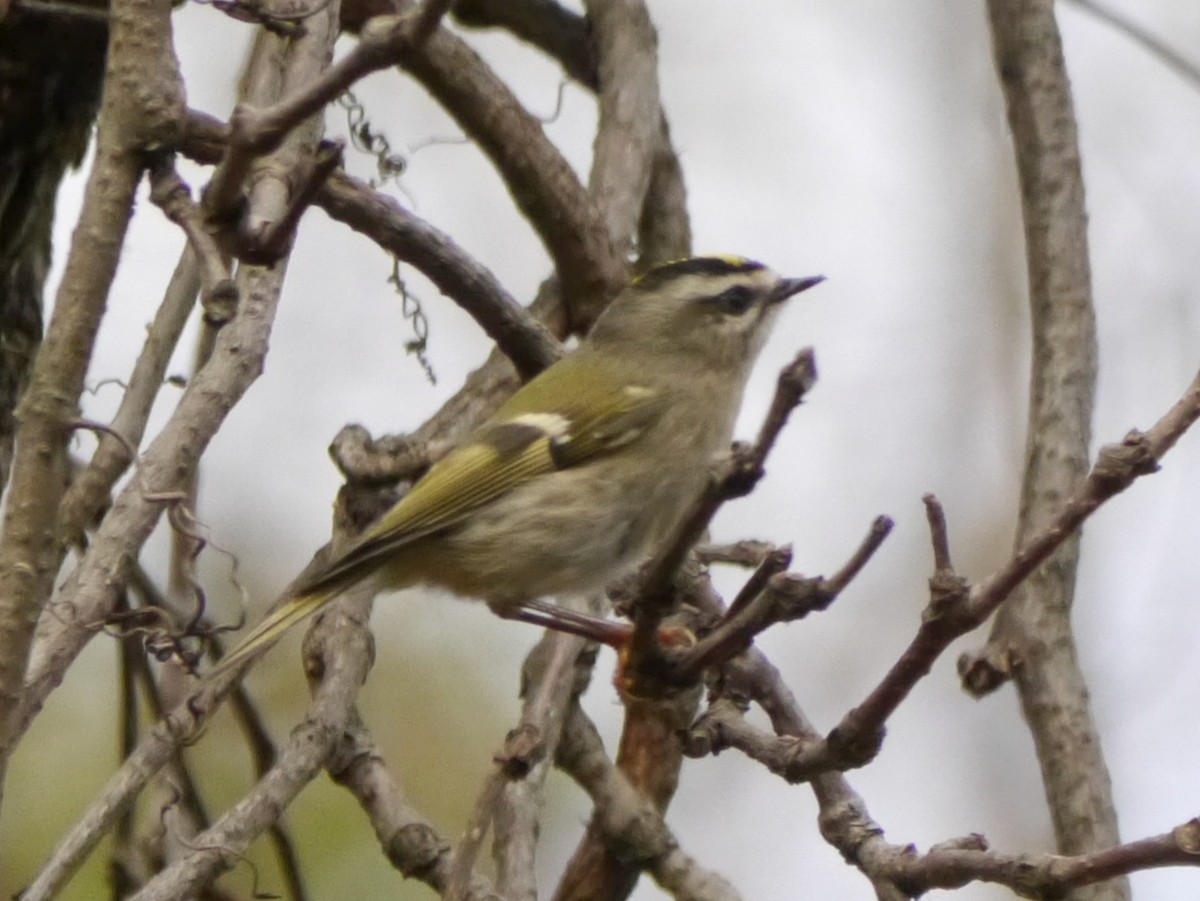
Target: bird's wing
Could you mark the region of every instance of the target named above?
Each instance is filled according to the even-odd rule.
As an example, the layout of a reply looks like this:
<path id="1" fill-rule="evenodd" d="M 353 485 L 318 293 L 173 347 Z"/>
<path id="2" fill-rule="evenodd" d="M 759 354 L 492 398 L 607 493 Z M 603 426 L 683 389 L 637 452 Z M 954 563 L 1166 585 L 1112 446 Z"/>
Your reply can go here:
<path id="1" fill-rule="evenodd" d="M 627 382 L 628 376 L 603 370 L 603 363 L 580 354 L 566 358 L 518 391 L 487 423 L 429 471 L 413 488 L 345 551 L 291 588 L 291 593 L 214 668 L 214 674 L 231 670 L 271 645 L 288 628 L 319 609 L 342 590 L 380 567 L 396 550 L 413 541 L 459 523 L 469 515 L 540 475 L 588 463 L 636 440 L 660 414 L 664 400 L 659 392 Z"/>
<path id="2" fill-rule="evenodd" d="M 302 593 L 350 583 L 372 572 L 396 550 L 420 538 L 448 528 L 527 482 L 547 473 L 578 466 L 609 453 L 637 439 L 658 414 L 663 398 L 652 389 L 602 377 L 590 360 L 569 356 L 518 392 L 488 422 L 430 470 L 412 489 L 350 546 L 300 587 Z M 571 390 L 565 397 L 555 395 L 556 381 L 567 376 Z"/>

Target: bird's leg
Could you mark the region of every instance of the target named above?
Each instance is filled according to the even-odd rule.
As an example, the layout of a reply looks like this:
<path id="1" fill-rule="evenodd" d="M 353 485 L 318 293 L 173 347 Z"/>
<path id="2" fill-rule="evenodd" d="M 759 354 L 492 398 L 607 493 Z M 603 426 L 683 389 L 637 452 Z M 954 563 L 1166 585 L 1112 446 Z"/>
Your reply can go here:
<path id="1" fill-rule="evenodd" d="M 489 603 L 489 607 L 502 618 L 524 622 L 566 633 L 575 635 L 619 649 L 625 647 L 632 630 L 631 626 L 588 615 L 557 605 L 538 600 L 529 600 L 518 603 Z"/>

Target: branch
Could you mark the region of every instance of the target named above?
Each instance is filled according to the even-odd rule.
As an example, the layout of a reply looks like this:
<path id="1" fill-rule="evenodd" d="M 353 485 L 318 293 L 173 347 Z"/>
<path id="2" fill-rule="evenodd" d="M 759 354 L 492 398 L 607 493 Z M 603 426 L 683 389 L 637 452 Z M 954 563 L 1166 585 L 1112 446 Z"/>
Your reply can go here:
<path id="1" fill-rule="evenodd" d="M 997 67 L 1005 94 L 1021 185 L 1033 335 L 1031 390 L 1026 459 L 1016 543 L 1020 546 L 1052 517 L 1061 498 L 1073 490 L 1087 469 L 1096 380 L 1097 355 L 1083 180 L 1074 109 L 1052 0 L 989 0 L 989 9 Z M 1059 852 L 1078 853 L 1118 844 L 1120 838 L 1111 784 L 1070 624 L 1081 535 L 1077 531 L 1016 591 L 998 615 L 983 656 L 1009 660 L 1038 758 Z M 1122 881 L 1077 895 L 1077 900 L 1129 899 L 1129 886 Z"/>
<path id="2" fill-rule="evenodd" d="M 17 414 L 20 421 L 0 542 L 0 790 L 19 729 L 14 722 L 38 614 L 48 597 L 55 575 L 57 514 L 66 479 L 67 424 L 78 418 L 78 401 L 132 211 L 134 193 L 142 172 L 141 148 L 155 141 L 169 141 L 181 120 L 183 93 L 171 44 L 170 5 L 164 0 L 117 0 L 110 11 L 110 42 L 95 160 L 46 337 L 34 361 L 29 384 Z"/>
<path id="3" fill-rule="evenodd" d="M 1020 896 L 1035 899 L 1058 898 L 1086 886 L 1111 885 L 1131 873 L 1164 866 L 1200 866 L 1200 819 L 1193 819 L 1165 834 L 1093 852 L 1071 856 L 1045 854 L 1031 855 L 1006 855 L 990 851 L 981 836 L 949 842 L 930 849 L 925 855 L 913 855 L 911 848 L 895 849 L 893 867 L 895 881 L 916 894 L 933 889 L 955 889 L 972 882 L 990 882 L 1004 885 Z"/>
<path id="4" fill-rule="evenodd" d="M 476 28 L 503 28 L 519 39 L 537 48 L 560 63 L 569 77 L 595 93 L 599 81 L 594 43 L 589 39 L 587 19 L 552 0 L 457 0 L 453 7 L 453 16 L 463 25 Z"/>
<path id="5" fill-rule="evenodd" d="M 804 350 L 781 372 L 774 399 L 754 446 L 736 446 L 732 455 L 721 463 L 707 490 L 647 567 L 633 606 L 634 624 L 617 679 L 625 701 L 625 715 L 617 762 L 618 770 L 627 776 L 634 791 L 643 794 L 659 812 L 665 810 L 675 792 L 683 756 L 682 733 L 694 717 L 699 702 L 698 675 L 688 683 L 671 682 L 669 659 L 660 643 L 663 618 L 675 601 L 674 579 L 688 551 L 700 538 L 724 500 L 749 493 L 762 475 L 764 462 L 789 416 L 816 379 L 812 350 Z M 597 810 L 563 877 L 555 897 L 560 901 L 601 897 L 617 899 L 628 896 L 636 883 L 640 870 L 613 841 L 602 810 Z"/>
<path id="6" fill-rule="evenodd" d="M 247 104 L 266 105 L 302 96 L 327 77 L 333 45 L 326 35 L 336 34 L 338 5 L 333 1 L 308 18 L 303 33 L 289 38 L 261 28 L 257 33 L 242 84 L 240 100 L 231 117 L 230 141 L 203 198 L 209 219 L 217 225 L 236 225 L 223 233 L 242 260 L 270 266 L 288 253 L 300 218 L 318 188 L 341 161 L 341 145 L 320 142 L 324 122 L 320 105 L 289 120 L 266 142 L 254 142 L 241 127 L 259 115 Z"/>
<path id="7" fill-rule="evenodd" d="M 498 890 L 506 898 L 535 898 L 537 894 L 535 874 L 535 855 L 540 828 L 539 817 L 543 811 L 545 783 L 561 742 L 565 714 L 587 688 L 596 659 L 596 646 L 570 635 L 548 631 L 527 656 L 521 673 L 522 695 L 525 701 L 519 731 L 535 730 L 540 739 L 539 756 L 519 780 L 509 777 L 498 800 L 493 821 L 495 834 L 492 852 L 498 875 Z M 594 600 L 588 605 L 593 613 L 599 610 L 599 600 Z"/>
<path id="8" fill-rule="evenodd" d="M 228 414 L 261 371 L 286 266 L 282 259 L 269 268 L 245 265 L 238 269 L 237 290 L 243 301 L 236 318 L 217 333 L 217 345 L 211 359 L 190 381 L 169 421 L 141 459 L 137 475 L 121 493 L 95 534 L 91 549 L 59 593 L 56 608 L 72 614 L 46 617 L 45 639 L 41 641 L 27 679 L 17 726 L 23 730 L 108 613 L 137 553 L 162 513 L 162 504 L 156 498 L 176 495 L 188 487 L 200 456 Z M 262 70 L 283 80 L 274 86 L 280 91 L 300 77 L 312 77 L 313 59 L 326 58 L 335 31 L 336 9 L 332 7 L 309 19 L 305 36 L 293 39 L 259 35 L 254 57 L 262 62 L 253 68 L 249 80 L 253 90 L 264 90 Z M 288 143 L 273 155 L 255 162 L 255 175 L 282 160 L 285 168 L 296 155 L 296 145 L 313 145 L 320 123 L 312 121 L 288 137 Z M 281 72 L 269 41 L 286 50 Z"/>
<path id="9" fill-rule="evenodd" d="M 491 272 L 457 245 L 448 235 L 406 210 L 394 199 L 371 189 L 344 173 L 337 173 L 318 195 L 317 202 L 328 215 L 367 236 L 397 258 L 414 266 L 429 278 L 443 293 L 466 311 L 514 364 L 523 379 L 528 379 L 556 361 L 562 354 L 562 348 L 547 328 L 511 297 Z"/>
<path id="10" fill-rule="evenodd" d="M 161 514 L 163 506 L 150 498 L 183 487 L 212 436 L 261 370 L 285 269 L 281 264 L 270 270 L 246 265 L 238 271 L 239 295 L 245 299 L 234 321 L 219 332 L 216 355 L 190 382 L 168 423 L 143 456 L 135 479 L 123 490 L 97 530 L 91 548 L 60 593 L 57 607 L 73 612 L 73 617 L 53 616 L 46 620 L 45 635 L 31 669 L 17 721 L 18 731 L 27 727 L 46 697 L 111 610 L 117 592 L 128 576 L 128 569 Z M 34 886 L 50 895 L 64 882 L 179 745 L 191 739 L 231 688 L 230 678 L 215 684 L 203 683 L 187 700 L 158 723 L 117 771 L 74 829 L 61 840 Z"/>
<path id="11" fill-rule="evenodd" d="M 601 79 L 597 57 L 602 51 L 592 39 L 590 21 L 548 0 L 458 0 L 453 7 L 456 18 L 466 26 L 503 28 L 557 60 L 572 79 L 593 92 L 600 91 Z M 640 213 L 637 236 L 640 270 L 691 254 L 691 234 L 686 205 L 686 189 L 678 156 L 672 145 L 666 116 L 659 110 L 652 114 L 658 119 L 657 134 L 649 139 L 654 148 L 649 179 Z M 628 237 L 625 223 L 613 207 L 607 217 L 619 247 Z M 655 51 L 638 36 L 633 51 L 638 59 L 646 60 Z M 635 95 L 644 112 L 649 112 L 650 92 L 637 86 Z M 609 30 L 615 26 L 606 22 L 601 40 L 608 42 L 620 38 Z M 612 80 L 605 85 L 604 96 L 615 99 L 619 90 Z M 597 173 L 593 168 L 592 195 L 602 200 Z M 609 43 L 608 59 L 616 59 L 626 52 Z M 639 121 L 635 146 L 641 147 L 646 139 Z M 640 173 L 635 180 L 640 192 Z"/>
<path id="12" fill-rule="evenodd" d="M 95 533 L 90 549 L 55 598 L 55 614 L 44 616 L 39 639 L 14 724 L 18 733 L 24 730 L 80 652 L 106 618 L 139 550 L 163 513 L 163 504 L 152 498 L 180 490 L 205 447 L 260 372 L 282 284 L 284 266 L 269 270 L 245 265 L 238 273 L 239 294 L 245 299 L 239 314 L 218 336 L 218 353 L 189 383 L 170 419 L 143 455 L 135 477 L 120 493 Z"/>
<path id="13" fill-rule="evenodd" d="M 331 778 L 351 792 L 367 814 L 384 853 L 393 866 L 407 878 L 418 879 L 439 893 L 443 892 L 450 880 L 451 848 L 429 821 L 410 805 L 400 785 L 388 769 L 366 727 L 355 715 L 350 721 L 327 765 Z M 481 877 L 475 876 L 464 898 L 470 901 L 490 901 L 496 897 L 493 888 Z"/>
<path id="14" fill-rule="evenodd" d="M 472 316 L 516 366 L 523 377 L 530 378 L 561 356 L 561 349 L 551 332 L 508 294 L 492 273 L 459 247 L 450 237 L 402 207 L 396 200 L 341 172 L 334 173 L 319 189 L 314 200 L 330 217 L 347 225 L 370 238 L 395 257 L 416 267 L 450 298 Z M 202 163 L 218 159 L 228 131 L 223 123 L 202 114 L 191 111 L 182 150 Z"/>
<path id="15" fill-rule="evenodd" d="M 556 758 L 556 765 L 565 771 L 587 792 L 596 808 L 592 823 L 603 833 L 605 846 L 615 850 L 626 864 L 647 870 L 674 898 L 698 901 L 737 901 L 739 895 L 722 877 L 705 869 L 681 849 L 655 806 L 640 793 L 607 757 L 595 726 L 574 701 L 568 710 L 561 743 Z M 612 895 L 572 894 L 574 888 L 563 883 L 553 897 L 557 901 L 573 897 L 608 898 Z M 585 893 L 589 886 L 578 886 Z"/>
<path id="16" fill-rule="evenodd" d="M 828 772 L 813 777 L 812 785 L 820 807 L 819 823 L 823 837 L 870 880 L 878 898 L 897 901 L 918 897 L 935 888 L 954 889 L 975 881 L 997 882 L 1028 898 L 1058 898 L 1066 891 L 1147 868 L 1172 865 L 1200 866 L 1200 819 L 1193 820 L 1164 835 L 1097 852 L 1071 857 L 1056 855 L 1003 855 L 987 851 L 986 841 L 979 835 L 944 842 L 919 855 L 910 844 L 891 844 L 885 840 L 883 827 L 871 818 L 865 804 L 840 772 Z M 756 700 L 769 716 L 776 735 L 793 737 L 797 747 L 815 744 L 819 738 L 774 667 L 759 650 L 753 648 L 725 668 L 722 689 L 728 696 Z"/>
<path id="17" fill-rule="evenodd" d="M 278 751 L 266 728 L 260 712 L 241 681 L 234 685 L 230 694 L 230 708 L 250 753 L 256 777 L 262 779 L 278 759 Z M 269 836 L 292 901 L 304 901 L 309 895 L 304 885 L 294 844 L 285 824 L 279 820 L 269 828 Z M 138 596 L 142 606 L 177 615 L 176 607 L 139 564 L 132 575 L 131 588 Z M 151 710 L 155 719 L 160 719 L 169 711 L 160 698 L 145 652 L 138 652 L 133 658 L 152 701 Z M 221 641 L 215 632 L 208 636 L 207 649 L 212 659 L 219 659 L 224 653 Z M 198 792 L 189 784 L 190 775 L 183 768 L 183 799 L 198 798 Z M 205 814 L 195 818 L 200 829 L 208 829 L 212 819 Z M 185 762 L 184 754 L 176 752 L 175 761 Z M 122 759 L 132 753 L 132 748 L 122 753 Z M 121 647 L 127 648 L 130 644 L 127 636 Z M 189 613 L 188 617 L 195 621 L 195 613 Z"/>
<path id="18" fill-rule="evenodd" d="M 881 732 L 885 722 L 953 640 L 984 623 L 1011 594 L 1106 501 L 1122 491 L 1140 477 L 1157 471 L 1160 460 L 1200 415 L 1200 373 L 1179 400 L 1148 432 L 1131 432 L 1121 444 L 1104 446 L 1080 487 L 1063 504 L 1051 520 L 1016 551 L 1001 568 L 972 587 L 932 579 L 933 596 L 916 636 L 879 684 L 862 703 L 847 713 L 834 731 L 840 734 L 839 740 L 857 743 Z"/>
<path id="19" fill-rule="evenodd" d="M 154 876 L 130 901 L 164 901 L 189 896 L 238 863 L 249 844 L 277 821 L 281 812 L 295 799 L 296 795 L 324 769 L 350 721 L 359 688 L 365 680 L 373 658 L 373 641 L 366 625 L 371 603 L 370 588 L 350 590 L 344 598 L 334 603 L 323 616 L 324 644 L 316 653 L 319 663 L 310 665 L 310 671 L 317 671 L 318 684 L 304 720 L 292 732 L 277 761 L 253 789 L 211 828 L 195 838 L 192 853 Z M 310 656 L 310 644 L 306 641 L 306 656 Z"/>
<path id="20" fill-rule="evenodd" d="M 366 74 L 397 64 L 413 76 L 439 101 L 500 171 L 514 198 L 550 253 L 577 322 L 586 327 L 627 280 L 627 267 L 594 204 L 561 154 L 546 137 L 540 122 L 523 108 L 509 89 L 465 43 L 440 26 L 417 35 L 413 28 L 426 29 L 431 19 L 412 11 L 396 16 L 377 16 L 364 23 L 358 44 L 319 80 L 264 111 L 239 106 L 230 122 L 231 144 L 214 183 L 214 211 L 228 218 L 236 209 L 247 159 L 267 149 L 300 120 L 320 110 Z"/>
<path id="21" fill-rule="evenodd" d="M 63 548 L 74 545 L 107 502 L 112 488 L 133 462 L 129 447 L 137 448 L 142 441 L 151 410 L 162 386 L 166 371 L 195 302 L 200 286 L 198 263 L 193 249 L 188 244 L 183 251 L 148 331 L 145 342 L 127 382 L 119 407 L 111 422 L 111 431 L 98 434 L 98 444 L 90 462 L 75 476 L 62 499 L 59 516 L 59 540 Z"/>
<path id="22" fill-rule="evenodd" d="M 816 380 L 815 358 L 811 349 L 804 349 L 780 373 L 772 403 L 758 437 L 753 446 L 736 445 L 731 455 L 718 464 L 706 490 L 670 538 L 647 566 L 634 606 L 634 628 L 630 641 L 624 676 L 626 688 L 644 694 L 645 688 L 636 685 L 664 667 L 659 641 L 659 628 L 664 617 L 674 602 L 673 579 L 689 550 L 700 540 L 715 514 L 726 501 L 749 493 L 764 473 L 765 460 L 791 413 Z"/>
<path id="23" fill-rule="evenodd" d="M 826 610 L 881 547 L 894 525 L 891 518 L 880 516 L 873 522 L 869 532 L 851 558 L 834 577 L 806 578 L 798 574 L 782 572 L 786 565 L 780 552 L 768 556 L 752 578 L 745 584 L 715 627 L 691 646 L 670 654 L 667 661 L 672 680 L 684 685 L 697 680 L 706 669 L 729 660 L 749 647 L 755 637 L 774 624 L 797 621 L 811 613 Z"/>
<path id="24" fill-rule="evenodd" d="M 230 275 L 229 266 L 203 220 L 202 212 L 192 199 L 189 186 L 178 175 L 170 158 L 161 154 L 152 165 L 150 172 L 150 200 L 161 208 L 164 214 L 184 231 L 194 259 L 199 263 L 198 270 L 203 290 L 202 301 L 208 321 L 223 324 L 232 318 L 238 301 L 236 286 Z"/>
<path id="25" fill-rule="evenodd" d="M 406 53 L 397 62 L 435 97 L 498 169 L 519 208 L 532 225 L 554 262 L 574 329 L 585 330 L 609 301 L 628 281 L 628 267 L 593 197 L 583 188 L 571 167 L 545 135 L 542 124 L 523 107 L 509 89 L 463 41 L 444 28 L 436 31 L 418 53 Z"/>
<path id="26" fill-rule="evenodd" d="M 632 242 L 648 190 L 660 132 L 661 111 L 657 75 L 656 34 L 643 0 L 585 0 L 585 8 L 598 63 L 599 117 L 588 189 L 603 217 L 610 237 L 618 251 L 632 249 Z"/>
<path id="27" fill-rule="evenodd" d="M 582 685 L 577 686 L 573 671 L 586 644 L 579 637 L 549 632 L 531 654 L 523 679 L 525 701 L 519 725 L 509 733 L 502 751 L 495 756 L 495 767 L 484 783 L 451 868 L 451 879 L 443 894 L 447 901 L 463 901 L 471 881 L 474 864 L 490 824 L 495 824 L 493 855 L 497 865 L 497 888 L 504 897 L 536 897 L 534 862 L 544 781 L 561 735 L 564 712 Z"/>

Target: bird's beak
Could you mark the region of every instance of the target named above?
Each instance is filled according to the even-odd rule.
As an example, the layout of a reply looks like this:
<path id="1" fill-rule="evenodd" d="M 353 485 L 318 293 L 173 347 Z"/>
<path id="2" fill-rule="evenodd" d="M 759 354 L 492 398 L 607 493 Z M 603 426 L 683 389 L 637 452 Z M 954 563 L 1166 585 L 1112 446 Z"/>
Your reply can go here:
<path id="1" fill-rule="evenodd" d="M 777 304 L 824 281 L 826 277 L 820 275 L 804 278 L 781 278 L 773 288 L 767 300 L 769 305 Z"/>

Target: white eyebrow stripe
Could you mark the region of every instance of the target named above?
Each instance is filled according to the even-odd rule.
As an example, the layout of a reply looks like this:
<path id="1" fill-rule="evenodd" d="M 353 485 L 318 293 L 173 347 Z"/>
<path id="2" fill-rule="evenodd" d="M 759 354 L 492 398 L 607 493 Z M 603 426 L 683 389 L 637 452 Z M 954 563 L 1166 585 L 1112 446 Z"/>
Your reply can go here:
<path id="1" fill-rule="evenodd" d="M 562 415 L 551 413 L 525 413 L 508 421 L 505 425 L 517 425 L 535 428 L 550 438 L 558 438 L 570 433 L 571 421 Z"/>

